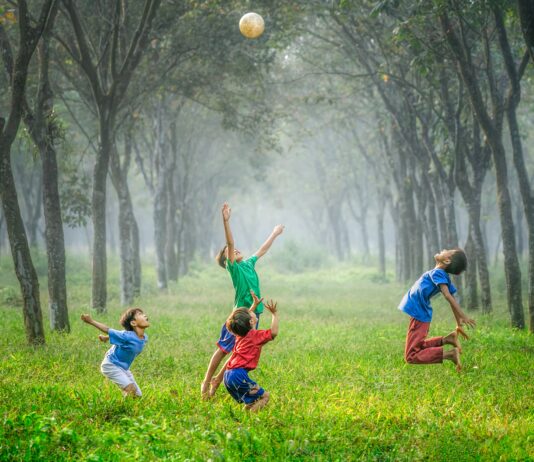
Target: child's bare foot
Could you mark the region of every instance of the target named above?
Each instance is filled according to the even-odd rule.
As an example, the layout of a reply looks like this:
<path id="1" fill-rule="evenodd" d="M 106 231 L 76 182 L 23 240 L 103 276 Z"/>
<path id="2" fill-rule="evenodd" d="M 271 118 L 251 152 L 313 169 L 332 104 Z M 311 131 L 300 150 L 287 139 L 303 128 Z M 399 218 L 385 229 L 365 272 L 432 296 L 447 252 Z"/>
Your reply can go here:
<path id="1" fill-rule="evenodd" d="M 201 384 L 201 396 L 203 400 L 208 400 L 210 396 L 209 392 L 210 384 L 209 382 L 205 381 L 204 380 Z"/>
<path id="2" fill-rule="evenodd" d="M 462 368 L 460 358 L 460 354 L 459 349 L 455 347 L 448 351 L 444 352 L 443 357 L 444 360 L 451 360 L 456 366 L 457 373 L 458 372 L 460 372 Z"/>
<path id="3" fill-rule="evenodd" d="M 217 378 L 213 378 L 210 383 L 209 398 L 213 397 L 215 394 L 222 381 L 223 380 L 221 380 Z"/>
<path id="4" fill-rule="evenodd" d="M 455 330 L 443 338 L 443 344 L 448 344 L 452 345 L 457 348 L 460 354 L 462 351 L 461 346 L 459 342 L 458 335 L 457 331 Z"/>
<path id="5" fill-rule="evenodd" d="M 256 412 L 266 406 L 269 401 L 270 394 L 266 391 L 260 398 L 251 404 L 245 406 L 245 409 L 251 412 Z"/>

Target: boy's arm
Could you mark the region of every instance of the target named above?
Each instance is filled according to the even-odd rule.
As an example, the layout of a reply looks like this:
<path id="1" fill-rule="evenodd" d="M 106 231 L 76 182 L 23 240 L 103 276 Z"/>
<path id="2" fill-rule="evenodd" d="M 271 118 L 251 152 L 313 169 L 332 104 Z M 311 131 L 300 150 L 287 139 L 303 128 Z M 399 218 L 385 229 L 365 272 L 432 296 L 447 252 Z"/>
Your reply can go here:
<path id="1" fill-rule="evenodd" d="M 234 243 L 233 237 L 230 226 L 229 222 L 231 213 L 231 209 L 228 204 L 229 203 L 224 203 L 222 210 L 223 222 L 224 228 L 227 247 L 228 260 L 233 264 L 235 260 Z"/>
<path id="2" fill-rule="evenodd" d="M 253 302 L 249 310 L 255 312 L 255 311 L 259 304 L 263 301 L 263 296 L 260 300 L 257 296 L 252 289 L 250 289 L 250 293 L 252 297 L 253 301 Z"/>
<path id="3" fill-rule="evenodd" d="M 81 314 L 81 319 L 85 322 L 91 325 L 92 325 L 101 331 L 105 333 L 109 333 L 109 327 L 104 324 L 99 322 L 92 319 L 90 315 L 86 314 Z"/>
<path id="4" fill-rule="evenodd" d="M 257 258 L 261 258 L 270 248 L 275 239 L 284 231 L 284 226 L 282 225 L 278 225 L 276 226 L 275 226 L 271 234 L 268 238 L 262 245 L 254 254 Z"/>
<path id="5" fill-rule="evenodd" d="M 458 303 L 454 297 L 450 292 L 446 284 L 439 284 L 440 289 L 442 293 L 450 305 L 456 320 L 457 325 L 465 337 L 465 334 L 461 328 L 464 324 L 470 327 L 475 327 L 476 323 L 474 319 L 469 318 L 461 309 Z"/>
<path id="6" fill-rule="evenodd" d="M 273 300 L 272 300 L 264 304 L 266 309 L 267 309 L 271 312 L 272 316 L 271 327 L 271 334 L 273 339 L 278 335 L 279 327 L 279 323 L 277 307 L 277 302 L 273 302 Z"/>

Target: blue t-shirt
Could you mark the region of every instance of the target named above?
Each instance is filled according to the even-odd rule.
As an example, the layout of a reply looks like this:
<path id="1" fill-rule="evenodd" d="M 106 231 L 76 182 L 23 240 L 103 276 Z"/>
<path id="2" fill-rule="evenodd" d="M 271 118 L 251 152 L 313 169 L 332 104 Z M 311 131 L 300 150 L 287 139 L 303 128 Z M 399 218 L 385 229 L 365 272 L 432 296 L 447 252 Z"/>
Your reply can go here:
<path id="1" fill-rule="evenodd" d="M 446 284 L 450 293 L 454 295 L 457 291 L 450 279 L 449 274 L 442 269 L 436 268 L 426 272 L 419 278 L 405 295 L 402 300 L 398 308 L 410 316 L 422 322 L 431 322 L 433 310 L 430 303 L 430 299 L 437 294 L 441 292 L 439 285 Z"/>
<path id="2" fill-rule="evenodd" d="M 126 370 L 128 370 L 136 356 L 140 354 L 144 347 L 148 339 L 147 335 L 145 333 L 143 339 L 140 339 L 134 331 L 119 331 L 110 328 L 108 333 L 110 342 L 112 346 L 106 354 L 110 361 L 114 364 Z"/>

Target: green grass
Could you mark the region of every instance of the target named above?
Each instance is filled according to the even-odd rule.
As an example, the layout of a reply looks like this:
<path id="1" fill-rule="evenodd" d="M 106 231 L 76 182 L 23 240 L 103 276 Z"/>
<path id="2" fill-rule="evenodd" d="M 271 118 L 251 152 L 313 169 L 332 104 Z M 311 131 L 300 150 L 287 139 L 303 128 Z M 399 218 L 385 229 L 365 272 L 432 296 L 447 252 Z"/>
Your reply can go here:
<path id="1" fill-rule="evenodd" d="M 98 368 L 107 347 L 98 342 L 96 329 L 81 323 L 78 316 L 88 309 L 90 289 L 89 265 L 82 257 L 69 259 L 69 295 L 72 330 L 70 335 L 47 334 L 46 346 L 34 349 L 26 345 L 17 285 L 6 257 L 0 261 L 0 312 L 2 331 L 0 338 L 0 461 L 63 460 L 117 461 L 132 460 L 256 461 L 260 460 L 323 461 L 375 460 L 379 461 L 534 460 L 534 336 L 509 329 L 502 294 L 495 294 L 496 308 L 492 318 L 473 314 L 479 323 L 470 340 L 464 343 L 464 372 L 457 374 L 451 363 L 431 366 L 407 366 L 402 359 L 407 317 L 395 309 L 406 287 L 393 283 L 379 284 L 373 270 L 348 265 L 299 274 L 280 274 L 270 265 L 259 266 L 263 295 L 278 299 L 281 319 L 280 336 L 264 348 L 258 369 L 250 375 L 271 393 L 271 403 L 258 414 L 248 414 L 221 388 L 212 402 L 199 401 L 200 384 L 222 324 L 234 300 L 228 275 L 216 267 L 195 266 L 192 274 L 160 295 L 154 288 L 154 273 L 148 264 L 144 269 L 144 296 L 138 303 L 150 315 L 149 344 L 131 367 L 144 394 L 142 400 L 124 400 L 117 388 L 102 377 Z M 118 268 L 111 264 L 109 313 L 94 317 L 116 328 L 121 309 L 118 302 Z M 436 300 L 431 334 L 447 334 L 453 327 L 452 315 L 445 302 Z M 40 264 L 44 308 L 46 304 L 46 267 Z M 268 314 L 260 322 L 265 329 L 270 323 Z"/>

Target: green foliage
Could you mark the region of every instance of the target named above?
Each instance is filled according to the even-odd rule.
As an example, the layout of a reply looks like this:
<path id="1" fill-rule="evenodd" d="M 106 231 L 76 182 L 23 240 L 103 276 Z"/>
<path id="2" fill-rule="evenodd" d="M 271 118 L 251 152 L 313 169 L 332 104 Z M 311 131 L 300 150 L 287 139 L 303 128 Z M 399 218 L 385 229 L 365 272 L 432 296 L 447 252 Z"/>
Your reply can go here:
<path id="1" fill-rule="evenodd" d="M 70 256 L 68 265 L 78 270 L 70 272 L 69 287 L 72 333 L 68 335 L 47 333 L 47 345 L 38 349 L 26 346 L 20 310 L 1 305 L 3 332 L 0 343 L 0 461 L 120 461 L 127 460 L 150 461 L 242 461 L 283 460 L 348 461 L 355 460 L 398 461 L 507 461 L 530 460 L 534 451 L 534 422 L 531 405 L 534 387 L 530 365 L 534 351 L 534 336 L 510 329 L 502 295 L 495 298 L 496 311 L 491 318 L 473 314 L 479 323 L 470 340 L 463 343 L 463 373 L 457 374 L 450 363 L 431 366 L 407 366 L 402 359 L 407 317 L 395 309 L 406 287 L 391 283 L 374 284 L 368 280 L 374 269 L 347 264 L 295 274 L 281 274 L 275 270 L 276 258 L 272 254 L 258 265 L 265 297 L 278 299 L 281 316 L 280 337 L 264 347 L 258 369 L 250 374 L 273 396 L 270 404 L 257 415 L 248 414 L 221 389 L 211 402 L 199 400 L 199 387 L 222 323 L 230 309 L 234 297 L 227 273 L 214 265 L 196 270 L 165 293 L 153 293 L 138 301 L 151 317 L 150 342 L 131 367 L 145 395 L 139 400 L 124 400 L 115 386 L 105 380 L 97 369 L 107 347 L 96 340 L 98 331 L 78 320 L 89 300 L 89 262 Z M 431 335 L 447 334 L 455 323 L 445 300 L 436 299 Z M 121 309 L 116 302 L 110 304 L 108 313 L 94 318 L 116 328 Z M 156 286 L 152 268 L 143 271 L 148 285 Z M 109 268 L 116 285 L 117 262 Z M 261 328 L 270 325 L 267 313 L 261 318 Z M 10 283 L 3 270 L 2 283 Z"/>

